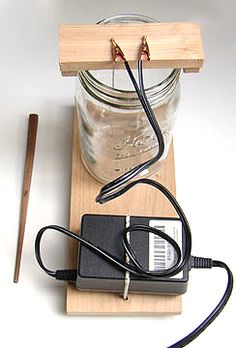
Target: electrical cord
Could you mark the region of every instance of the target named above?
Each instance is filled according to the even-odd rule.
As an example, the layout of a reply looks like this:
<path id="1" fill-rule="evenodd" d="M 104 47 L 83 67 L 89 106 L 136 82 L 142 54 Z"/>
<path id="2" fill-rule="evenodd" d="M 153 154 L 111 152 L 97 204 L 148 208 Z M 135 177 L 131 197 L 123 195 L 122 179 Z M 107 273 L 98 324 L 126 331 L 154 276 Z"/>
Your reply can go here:
<path id="1" fill-rule="evenodd" d="M 147 169 L 152 165 L 156 163 L 162 156 L 165 148 L 164 143 L 164 139 L 159 125 L 157 121 L 153 111 L 150 105 L 146 95 L 143 83 L 143 76 L 142 61 L 140 60 L 138 65 L 139 87 L 136 81 L 132 71 L 129 65 L 128 61 L 125 60 L 124 63 L 129 76 L 137 94 L 141 104 L 145 112 L 149 122 L 157 138 L 158 142 L 158 150 L 156 155 L 152 158 L 143 163 L 137 165 L 121 176 L 102 187 L 99 194 L 96 198 L 96 202 L 104 203 L 113 199 L 119 196 L 123 193 L 122 186 Z"/>
<path id="2" fill-rule="evenodd" d="M 224 308 L 229 299 L 232 292 L 233 286 L 233 274 L 229 268 L 224 262 L 220 261 L 202 258 L 195 257 L 191 257 L 191 263 L 192 268 L 207 268 L 218 267 L 222 268 L 226 270 L 228 279 L 226 289 L 221 299 L 217 305 L 213 310 L 202 323 L 189 334 L 179 341 L 166 348 L 181 348 L 187 345 L 195 339 L 214 321 Z M 211 264 L 211 266 L 208 265 Z"/>
<path id="3" fill-rule="evenodd" d="M 38 232 L 35 242 L 35 254 L 40 267 L 49 275 L 59 280 L 76 282 L 77 270 L 61 270 L 53 271 L 46 268 L 42 260 L 41 253 L 41 242 L 44 232 L 50 229 L 55 230 L 78 241 L 84 246 L 104 259 L 115 266 L 136 276 L 149 279 L 155 279 L 173 276 L 179 273 L 187 266 L 189 269 L 194 268 L 206 268 L 219 267 L 226 270 L 228 278 L 226 289 L 220 301 L 210 314 L 200 325 L 184 338 L 167 348 L 183 348 L 196 338 L 213 322 L 223 309 L 230 297 L 233 287 L 233 275 L 230 269 L 224 262 L 213 260 L 208 258 L 196 257 L 191 256 L 191 246 L 192 242 L 190 226 L 182 209 L 175 198 L 164 186 L 157 182 L 150 179 L 140 179 L 130 182 L 129 181 L 146 169 L 158 161 L 164 153 L 164 139 L 160 128 L 146 95 L 143 81 L 142 62 L 141 59 L 138 64 L 138 69 L 139 87 L 127 61 L 124 62 L 127 71 L 144 110 L 157 138 L 159 147 L 156 156 L 149 160 L 136 166 L 123 175 L 104 186 L 96 198 L 96 202 L 103 203 L 118 197 L 126 192 L 138 184 L 147 184 L 157 189 L 164 195 L 175 210 L 179 218 L 182 223 L 185 243 L 183 255 L 176 241 L 160 230 L 146 225 L 131 225 L 123 231 L 122 238 L 123 246 L 130 259 L 129 263 L 120 260 L 112 255 L 102 248 L 95 245 L 78 235 L 62 227 L 56 225 L 52 225 L 44 227 Z M 173 249 L 175 254 L 175 261 L 171 268 L 159 271 L 150 271 L 143 268 L 138 261 L 128 241 L 127 234 L 134 233 L 140 231 L 147 233 L 152 233 L 167 241 Z"/>

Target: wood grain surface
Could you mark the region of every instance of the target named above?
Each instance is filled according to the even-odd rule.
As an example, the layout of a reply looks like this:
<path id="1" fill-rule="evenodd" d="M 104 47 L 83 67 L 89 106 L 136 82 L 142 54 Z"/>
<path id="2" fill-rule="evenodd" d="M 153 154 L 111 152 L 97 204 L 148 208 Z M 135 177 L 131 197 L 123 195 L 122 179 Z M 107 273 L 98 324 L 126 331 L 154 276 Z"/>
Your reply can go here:
<path id="1" fill-rule="evenodd" d="M 100 189 L 102 184 L 97 181 L 87 172 L 82 163 L 80 156 L 79 139 L 77 117 L 76 110 L 74 117 L 72 156 L 71 191 L 71 199 L 69 228 L 75 232 L 79 233 L 81 216 L 86 213 L 109 214 L 124 214 L 150 216 L 175 216 L 175 213 L 161 194 L 152 188 L 144 185 L 137 186 L 122 196 L 112 201 L 102 205 L 95 203 L 95 198 Z M 181 313 L 181 296 L 146 295 L 130 294 L 128 301 L 124 301 L 119 294 L 77 291 L 73 284 L 68 284 L 67 288 L 66 309 L 67 313 L 73 315 L 146 315 L 177 314 Z M 164 167 L 158 176 L 158 180 L 166 186 L 175 195 L 175 185 L 174 166 L 173 147 L 172 145 L 168 158 Z M 69 242 L 69 268 L 75 268 L 77 260 L 77 243 L 71 239 Z"/>
<path id="2" fill-rule="evenodd" d="M 38 118 L 39 118 L 37 114 L 30 114 L 29 117 L 28 126 L 27 143 L 26 152 L 24 173 L 24 177 L 22 191 L 21 207 L 20 218 L 19 231 L 17 249 L 15 265 L 14 278 L 14 282 L 17 283 L 19 279 L 20 268 L 24 237 L 25 231 L 25 227 L 27 215 L 28 205 L 32 176 L 34 159 L 36 143 L 38 124 Z"/>
<path id="3" fill-rule="evenodd" d="M 111 51 L 111 38 L 113 37 L 124 53 L 132 68 L 137 65 L 139 47 L 141 42 L 141 38 L 146 34 L 150 52 L 151 60 L 143 63 L 145 68 L 184 68 L 184 72 L 197 72 L 202 66 L 204 60 L 204 56 L 199 25 L 195 23 L 167 23 L 123 24 L 95 25 L 61 25 L 59 33 L 59 62 L 62 75 L 67 76 L 71 76 L 76 75 L 78 70 L 110 69 L 115 66 L 116 68 L 124 68 L 124 64 L 120 63 L 113 63 Z"/>

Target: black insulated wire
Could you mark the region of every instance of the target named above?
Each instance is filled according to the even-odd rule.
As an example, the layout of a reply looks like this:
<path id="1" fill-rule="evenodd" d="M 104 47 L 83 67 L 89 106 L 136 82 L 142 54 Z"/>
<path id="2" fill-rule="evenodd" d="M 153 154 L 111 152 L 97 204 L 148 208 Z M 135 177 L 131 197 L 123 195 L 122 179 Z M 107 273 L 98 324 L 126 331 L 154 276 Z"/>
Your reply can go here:
<path id="1" fill-rule="evenodd" d="M 230 297 L 233 289 L 233 275 L 231 271 L 227 265 L 224 262 L 220 261 L 212 260 L 212 267 L 217 267 L 225 269 L 227 273 L 227 284 L 226 289 L 221 299 L 214 309 L 213 310 L 202 323 L 189 334 L 179 341 L 170 346 L 166 347 L 169 348 L 181 348 L 186 346 L 200 335 L 218 316 L 224 308 Z M 208 263 L 210 259 L 206 259 L 206 263 Z M 200 258 L 198 259 L 202 259 L 204 258 Z"/>
<path id="2" fill-rule="evenodd" d="M 158 143 L 158 151 L 156 155 L 152 158 L 143 163 L 137 165 L 121 176 L 117 178 L 111 182 L 103 186 L 100 192 L 96 198 L 96 202 L 104 203 L 113 199 L 121 195 L 123 191 L 122 192 L 122 188 L 125 184 L 157 162 L 162 156 L 165 148 L 164 143 L 164 139 L 159 125 L 157 121 L 154 113 L 150 105 L 146 95 L 144 86 L 143 81 L 143 76 L 142 61 L 139 61 L 138 67 L 138 71 L 139 81 L 140 86 L 138 86 L 132 71 L 127 60 L 124 63 L 129 76 L 132 83 L 137 94 L 141 104 L 145 112 L 149 122 L 156 136 Z"/>

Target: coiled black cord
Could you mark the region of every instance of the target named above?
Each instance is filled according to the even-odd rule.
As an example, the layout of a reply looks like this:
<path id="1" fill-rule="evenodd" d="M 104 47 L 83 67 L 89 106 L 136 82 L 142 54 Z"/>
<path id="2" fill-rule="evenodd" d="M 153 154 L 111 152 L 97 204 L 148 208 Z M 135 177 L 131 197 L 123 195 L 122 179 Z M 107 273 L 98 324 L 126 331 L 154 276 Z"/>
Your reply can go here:
<path id="1" fill-rule="evenodd" d="M 158 229 L 145 225 L 132 225 L 123 231 L 122 240 L 124 248 L 130 259 L 131 264 L 122 261 L 116 258 L 105 250 L 93 244 L 81 237 L 61 227 L 53 225 L 42 228 L 38 233 L 35 243 L 35 252 L 37 260 L 41 268 L 49 275 L 56 278 L 56 272 L 50 270 L 45 267 L 42 261 L 40 248 L 42 235 L 46 230 L 51 229 L 59 231 L 64 234 L 77 240 L 83 245 L 103 258 L 107 261 L 115 265 L 122 270 L 127 271 L 137 276 L 149 278 L 164 277 L 168 277 L 176 275 L 184 269 L 190 258 L 191 248 L 191 233 L 189 224 L 185 215 L 180 206 L 175 198 L 164 186 L 157 182 L 149 179 L 140 179 L 128 184 L 119 191 L 119 194 L 123 194 L 137 184 L 145 184 L 150 185 L 159 190 L 166 197 L 177 213 L 182 223 L 185 243 L 183 255 L 178 245 L 170 236 Z M 147 233 L 153 233 L 164 239 L 172 246 L 176 256 L 175 261 L 172 267 L 166 270 L 156 271 L 149 271 L 144 269 L 139 263 L 135 255 L 127 238 L 127 233 L 134 233 L 140 231 Z M 74 281 L 76 279 L 70 279 Z"/>
<path id="2" fill-rule="evenodd" d="M 123 233 L 123 245 L 126 252 L 129 255 L 130 263 L 122 261 L 110 254 L 105 250 L 93 244 L 76 234 L 62 227 L 54 225 L 44 227 L 38 232 L 35 243 L 35 252 L 37 260 L 40 266 L 47 274 L 60 280 L 72 281 L 76 281 L 77 270 L 65 270 L 51 271 L 45 267 L 41 257 L 41 251 L 40 247 L 42 237 L 45 231 L 49 229 L 55 230 L 76 240 L 89 249 L 97 254 L 108 262 L 113 264 L 123 270 L 140 277 L 145 278 L 152 278 L 156 279 L 175 275 L 183 270 L 186 265 L 190 268 L 207 268 L 218 267 L 223 268 L 227 271 L 228 278 L 226 290 L 218 304 L 210 314 L 200 325 L 184 338 L 167 348 L 183 348 L 196 338 L 213 322 L 223 309 L 230 297 L 233 287 L 233 276 L 231 271 L 227 265 L 223 262 L 209 259 L 190 256 L 191 254 L 191 233 L 189 225 L 184 213 L 175 198 L 164 186 L 157 182 L 149 179 L 140 179 L 132 182 L 128 182 L 160 159 L 164 152 L 164 141 L 162 133 L 146 95 L 143 82 L 142 67 L 142 61 L 139 61 L 138 69 L 139 81 L 139 88 L 127 61 L 125 61 L 125 66 L 149 121 L 157 137 L 159 148 L 158 152 L 155 157 L 143 163 L 136 166 L 126 173 L 103 187 L 96 199 L 97 202 L 102 203 L 113 199 L 123 194 L 137 184 L 145 184 L 150 185 L 162 192 L 174 208 L 178 215 L 182 223 L 185 236 L 185 243 L 184 252 L 183 256 L 178 245 L 170 236 L 160 230 L 144 225 L 133 225 L 125 229 Z M 167 241 L 172 247 L 176 255 L 175 262 L 172 267 L 166 270 L 156 271 L 149 271 L 144 269 L 139 263 L 128 241 L 127 236 L 128 233 L 134 233 L 138 231 L 155 234 Z"/>

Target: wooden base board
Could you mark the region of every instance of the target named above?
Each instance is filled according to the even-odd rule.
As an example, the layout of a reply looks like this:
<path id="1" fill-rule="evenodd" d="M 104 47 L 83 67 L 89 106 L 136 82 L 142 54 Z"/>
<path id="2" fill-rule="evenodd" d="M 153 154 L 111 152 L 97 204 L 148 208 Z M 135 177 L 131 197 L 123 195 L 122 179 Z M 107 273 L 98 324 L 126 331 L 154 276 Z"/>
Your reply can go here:
<path id="1" fill-rule="evenodd" d="M 97 181 L 87 172 L 82 163 L 80 156 L 79 140 L 77 116 L 75 111 L 74 119 L 72 157 L 71 194 L 70 218 L 69 227 L 72 231 L 79 233 L 81 216 L 86 213 L 109 214 L 124 214 L 148 216 L 175 216 L 175 213 L 163 196 L 156 190 L 145 185 L 141 185 L 132 189 L 124 195 L 110 202 L 100 205 L 95 202 L 95 198 L 100 189 L 102 184 Z M 68 284 L 67 289 L 66 310 L 68 314 L 75 315 L 159 315 L 163 314 L 170 315 L 181 313 L 181 296 L 146 295 L 134 294 L 130 294 L 128 301 L 124 301 L 119 294 L 77 291 L 73 284 Z M 175 185 L 174 166 L 173 147 L 172 145 L 164 167 L 156 179 L 163 184 L 175 195 Z M 71 239 L 69 242 L 69 264 L 70 268 L 75 268 L 77 255 L 77 243 Z M 139 201 L 142 197 L 142 202 Z"/>

